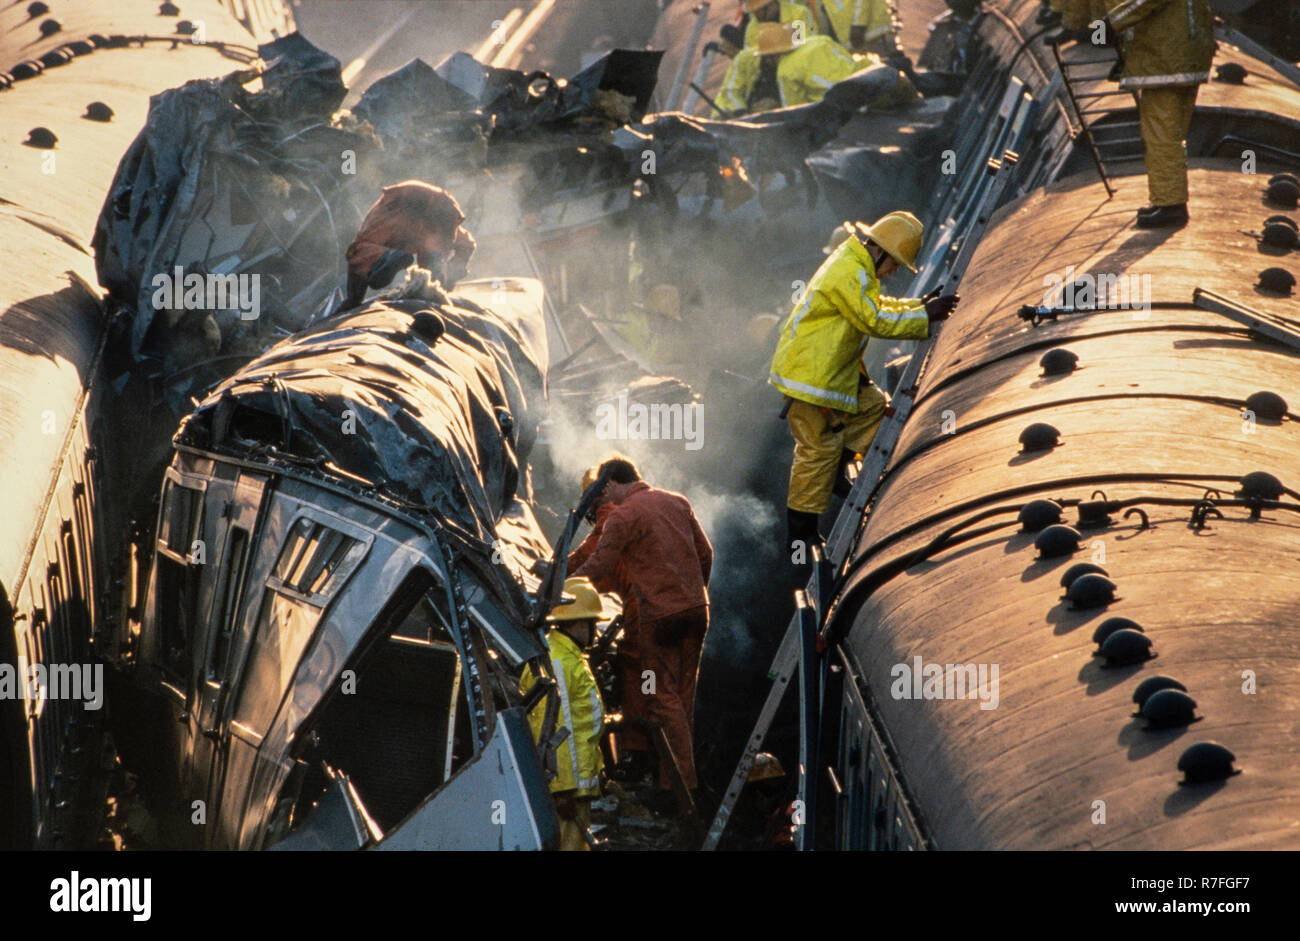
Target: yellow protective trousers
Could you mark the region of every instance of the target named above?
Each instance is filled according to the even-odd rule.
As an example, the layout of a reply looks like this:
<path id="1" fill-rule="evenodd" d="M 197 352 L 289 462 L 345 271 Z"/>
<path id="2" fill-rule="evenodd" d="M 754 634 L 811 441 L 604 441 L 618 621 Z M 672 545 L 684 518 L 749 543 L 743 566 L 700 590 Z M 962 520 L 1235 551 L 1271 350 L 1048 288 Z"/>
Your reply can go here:
<path id="1" fill-rule="evenodd" d="M 1187 162 L 1185 142 L 1199 85 L 1152 85 L 1138 91 L 1139 117 L 1144 148 L 1150 201 L 1155 206 L 1170 206 L 1184 204 L 1188 199 Z"/>
<path id="2" fill-rule="evenodd" d="M 560 830 L 560 841 L 558 849 L 562 851 L 574 851 L 583 852 L 591 850 L 584 834 L 589 830 L 591 823 L 591 797 L 575 798 L 575 815 L 573 819 L 559 818 Z"/>
<path id="3" fill-rule="evenodd" d="M 787 415 L 795 443 L 787 503 L 789 509 L 821 515 L 829 505 L 842 451 L 846 448 L 858 453 L 865 453 L 876 433 L 888 404 L 888 397 L 873 384 L 864 384 L 858 390 L 858 413 L 845 413 L 793 399 Z"/>

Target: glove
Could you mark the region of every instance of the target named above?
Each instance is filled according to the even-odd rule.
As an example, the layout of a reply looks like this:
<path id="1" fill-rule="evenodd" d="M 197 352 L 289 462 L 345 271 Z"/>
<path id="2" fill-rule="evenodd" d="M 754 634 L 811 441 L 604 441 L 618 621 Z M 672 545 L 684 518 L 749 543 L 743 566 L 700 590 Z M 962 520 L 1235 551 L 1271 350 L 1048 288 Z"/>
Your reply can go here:
<path id="1" fill-rule="evenodd" d="M 942 290 L 942 286 L 937 286 L 929 292 L 922 296 L 922 301 L 928 301 L 939 297 Z"/>
<path id="2" fill-rule="evenodd" d="M 951 294 L 923 298 L 927 318 L 931 323 L 946 320 L 959 300 L 959 295 Z"/>
<path id="3" fill-rule="evenodd" d="M 412 253 L 398 249 L 388 249 L 372 266 L 367 277 L 367 284 L 371 289 L 380 290 L 389 285 L 397 274 L 414 263 L 416 259 Z"/>

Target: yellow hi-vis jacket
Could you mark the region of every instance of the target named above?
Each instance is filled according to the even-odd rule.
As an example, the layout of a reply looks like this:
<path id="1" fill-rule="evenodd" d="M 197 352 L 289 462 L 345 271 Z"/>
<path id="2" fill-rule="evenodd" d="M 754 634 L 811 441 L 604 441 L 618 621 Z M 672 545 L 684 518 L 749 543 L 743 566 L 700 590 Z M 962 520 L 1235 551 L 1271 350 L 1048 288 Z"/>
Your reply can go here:
<path id="1" fill-rule="evenodd" d="M 570 734 L 557 749 L 557 775 L 550 783 L 551 792 L 576 790 L 579 797 L 600 795 L 599 776 L 604 760 L 598 743 L 604 719 L 602 702 L 595 678 L 578 644 L 557 628 L 552 628 L 548 635 L 552 668 L 556 678 L 560 700 L 560 712 L 557 727 L 569 728 Z M 545 698 L 530 711 L 529 718 L 535 740 L 539 737 L 545 713 Z M 520 692 L 525 693 L 537 682 L 531 666 L 526 666 L 520 678 Z"/>
<path id="2" fill-rule="evenodd" d="M 1123 88 L 1136 89 L 1158 86 L 1192 85 L 1207 82 L 1215 48 L 1210 0 L 1109 0 L 1108 20 L 1121 36 L 1121 48 L 1124 65 L 1119 85 Z"/>
<path id="3" fill-rule="evenodd" d="M 804 32 L 801 39 L 809 38 L 818 32 L 809 8 L 805 3 L 798 0 L 779 0 L 779 23 L 784 24 L 798 22 L 804 22 Z M 752 14 L 748 20 L 744 37 L 744 46 L 747 48 L 756 46 L 761 23 Z"/>
<path id="4" fill-rule="evenodd" d="M 860 70 L 880 64 L 879 58 L 874 56 L 855 57 L 833 40 L 825 36 L 813 36 L 792 51 L 781 56 L 777 71 L 777 82 L 781 97 L 780 106 L 787 107 L 820 101 L 831 86 Z M 761 59 L 751 48 L 745 48 L 734 58 L 716 100 L 718 107 L 728 112 L 747 112 L 751 110 L 749 98 L 760 76 Z"/>
<path id="5" fill-rule="evenodd" d="M 1052 9 L 1062 14 L 1062 25 L 1067 29 L 1075 30 L 1079 29 L 1090 28 L 1090 24 L 1106 16 L 1106 0 L 1051 0 Z"/>
<path id="6" fill-rule="evenodd" d="M 876 40 L 896 30 L 891 0 L 818 0 L 821 4 L 833 35 L 838 42 L 847 47 L 851 45 L 851 31 L 854 26 L 865 27 L 864 42 Z"/>
<path id="7" fill-rule="evenodd" d="M 781 329 L 768 381 L 788 397 L 849 413 L 858 411 L 859 363 L 868 338 L 925 339 L 930 329 L 921 299 L 896 299 L 879 295 L 879 281 L 870 255 L 859 240 L 852 236 L 832 252 L 813 276 L 802 297 Z"/>

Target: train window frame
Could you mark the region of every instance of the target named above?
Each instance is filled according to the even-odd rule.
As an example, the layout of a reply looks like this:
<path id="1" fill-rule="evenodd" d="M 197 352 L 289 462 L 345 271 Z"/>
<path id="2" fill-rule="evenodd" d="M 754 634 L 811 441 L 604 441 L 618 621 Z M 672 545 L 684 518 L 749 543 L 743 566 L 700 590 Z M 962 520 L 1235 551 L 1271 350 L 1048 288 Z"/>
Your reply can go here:
<path id="1" fill-rule="evenodd" d="M 45 595 L 47 604 L 45 626 L 48 633 L 47 653 L 50 660 L 45 664 L 47 689 L 53 669 L 65 662 L 60 660 L 71 653 L 71 632 L 66 619 L 67 595 L 61 570 L 57 564 L 51 563 L 47 568 Z M 70 723 L 70 712 L 61 698 L 51 698 L 49 707 L 55 727 L 60 735 L 66 731 Z"/>
<path id="2" fill-rule="evenodd" d="M 61 573 L 64 577 L 69 612 L 72 607 L 79 604 L 84 606 L 84 612 L 79 608 L 75 613 L 75 621 L 67 626 L 70 634 L 77 632 L 74 641 L 77 650 L 82 650 L 82 644 L 89 644 L 91 629 L 90 615 L 83 569 L 80 563 L 80 554 L 75 521 L 71 519 L 64 521 L 59 537 Z"/>
<path id="3" fill-rule="evenodd" d="M 367 556 L 374 541 L 374 533 L 348 524 L 340 519 L 299 508 L 286 534 L 267 579 L 267 584 L 284 594 L 323 609 L 349 580 Z M 316 538 L 320 529 L 349 542 L 334 542 L 329 556 L 324 559 L 325 538 Z M 303 524 L 307 524 L 307 533 L 303 534 Z M 340 548 L 347 550 L 341 555 L 337 554 Z M 323 574 L 326 579 L 317 584 Z"/>
<path id="4" fill-rule="evenodd" d="M 187 674 L 193 670 L 186 652 L 193 640 L 194 627 L 200 615 L 199 608 L 200 585 L 191 553 L 194 542 L 201 538 L 206 518 L 206 480 L 168 468 L 160 500 L 155 539 L 154 583 L 150 592 L 154 600 L 154 622 L 158 627 L 158 666 L 165 677 L 175 683 L 185 684 Z M 175 612 L 162 613 L 158 609 L 162 602 L 160 584 L 164 566 L 176 566 L 178 570 L 167 575 L 184 580 L 189 596 L 187 617 L 178 617 Z M 186 536 L 180 543 L 185 552 L 176 549 L 171 519 L 175 506 L 171 498 L 178 490 L 190 494 Z M 172 656 L 173 641 L 179 642 L 176 655 Z M 185 631 L 179 624 L 184 619 L 188 621 Z"/>
<path id="5" fill-rule="evenodd" d="M 20 692 L 26 703 L 24 712 L 27 719 L 30 723 L 39 717 L 39 697 L 33 697 L 29 695 L 30 689 L 29 683 L 32 665 L 37 662 L 33 657 L 34 639 L 31 630 L 19 631 L 22 643 L 22 655 L 25 659 L 26 667 L 26 674 L 19 677 L 19 682 L 23 684 Z"/>
<path id="6" fill-rule="evenodd" d="M 95 560 L 91 543 L 92 495 L 88 471 L 86 477 L 73 491 L 73 514 L 72 525 L 74 542 L 77 547 L 83 598 L 88 614 L 90 625 L 87 636 L 88 643 L 93 647 L 98 601 L 96 597 Z"/>
<path id="7" fill-rule="evenodd" d="M 316 785 L 303 789 L 303 778 L 283 784 L 280 796 L 296 804 L 295 818 L 317 797 L 317 787 L 325 783 L 318 770 L 326 765 L 348 773 L 368 812 L 373 809 L 377 816 L 387 803 L 384 829 L 394 829 L 416 811 L 422 803 L 457 776 L 474 757 L 472 718 L 473 709 L 464 650 L 450 630 L 440 572 L 419 564 L 407 572 L 336 672 L 332 685 L 301 724 L 291 756 L 308 768 L 307 775 Z M 429 752 L 437 776 L 421 783 L 398 811 L 390 800 L 375 802 L 376 769 L 387 766 L 368 760 L 357 766 L 346 760 L 360 757 L 355 742 L 340 754 L 336 734 L 340 719 L 362 719 L 365 713 L 354 715 L 351 710 L 361 707 L 364 696 L 346 695 L 342 690 L 342 676 L 352 670 L 358 678 L 357 690 L 378 688 L 363 680 L 387 658 L 398 654 L 447 657 L 443 686 L 430 685 L 426 691 L 432 694 L 425 706 L 437 712 L 442 720 L 440 735 Z M 421 674 L 423 683 L 437 684 L 433 674 Z M 425 688 L 406 686 L 407 693 Z M 370 747 L 384 749 L 373 741 Z"/>
<path id="8" fill-rule="evenodd" d="M 266 579 L 253 628 L 241 652 L 238 674 L 227 668 L 225 681 L 233 681 L 235 692 L 229 710 L 230 729 L 250 743 L 259 746 L 267 730 L 271 727 L 303 659 L 308 653 L 330 603 L 344 588 L 368 556 L 375 539 L 374 533 L 339 517 L 300 505 L 292 513 L 293 519 L 287 529 Z M 308 624 L 302 631 L 290 664 L 281 661 L 278 693 L 256 712 L 243 710 L 250 685 L 250 661 L 254 670 L 259 669 L 253 655 L 261 649 L 264 635 L 277 605 L 288 605 L 290 611 L 307 610 Z M 322 539 L 308 561 L 306 554 L 318 532 L 322 529 L 350 541 L 334 545 L 346 549 L 330 569 L 328 563 L 336 557 L 335 551 L 320 568 Z M 299 590 L 304 581 L 320 590 L 309 592 Z M 326 580 L 317 586 L 317 580 L 324 571 L 328 573 Z"/>
<path id="9" fill-rule="evenodd" d="M 252 544 L 251 532 L 246 528 L 232 525 L 229 529 L 225 554 L 219 574 L 214 613 L 219 617 L 210 635 L 205 659 L 203 680 L 211 690 L 219 691 L 225 683 L 229 670 L 229 662 L 247 584 Z M 241 553 L 238 563 L 232 561 L 237 548 Z"/>
<path id="10" fill-rule="evenodd" d="M 163 491 L 160 497 L 159 515 L 155 541 L 156 549 L 178 562 L 188 565 L 194 540 L 200 539 L 205 519 L 207 480 L 180 473 L 170 467 L 165 477 Z M 169 498 L 179 490 L 192 495 L 188 525 L 188 534 L 182 543 L 184 551 L 178 550 L 172 542 L 172 531 L 169 527 L 173 507 Z"/>

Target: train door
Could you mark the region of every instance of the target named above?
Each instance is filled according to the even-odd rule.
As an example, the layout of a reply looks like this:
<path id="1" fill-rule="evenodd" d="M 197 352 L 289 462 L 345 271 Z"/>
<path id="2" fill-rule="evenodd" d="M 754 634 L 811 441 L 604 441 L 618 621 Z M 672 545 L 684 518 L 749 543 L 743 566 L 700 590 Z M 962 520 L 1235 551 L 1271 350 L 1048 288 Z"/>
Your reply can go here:
<path id="1" fill-rule="evenodd" d="M 240 633 L 237 619 L 222 685 L 229 687 L 216 702 L 218 730 L 209 778 L 207 820 L 215 826 L 211 844 L 219 848 L 238 848 L 244 810 L 262 742 L 330 598 L 339 591 L 360 564 L 374 540 L 373 534 L 347 521 L 294 501 L 284 500 L 273 504 L 258 543 L 281 546 L 267 577 L 246 586 L 244 608 L 257 616 L 245 641 Z"/>
<path id="2" fill-rule="evenodd" d="M 211 797 L 209 792 L 220 732 L 219 728 L 231 648 L 243 606 L 244 593 L 256 525 L 267 481 L 267 477 L 241 472 L 238 479 L 228 486 L 228 493 L 218 494 L 218 499 L 225 497 L 225 506 L 214 550 L 217 572 L 205 641 L 197 652 L 200 658 L 195 692 L 190 701 L 189 719 L 193 728 L 192 744 L 186 759 L 187 793 Z M 214 480 L 209 489 L 216 490 L 222 482 Z"/>

